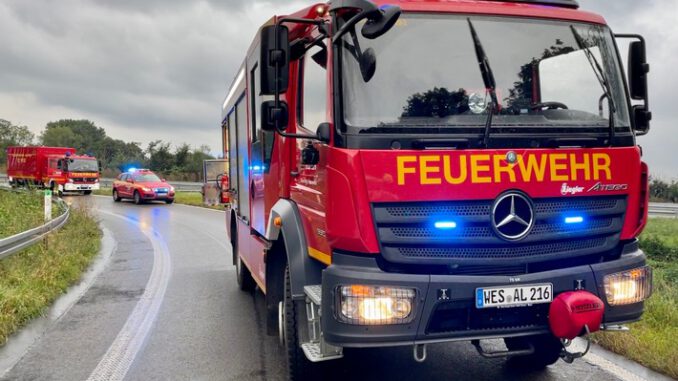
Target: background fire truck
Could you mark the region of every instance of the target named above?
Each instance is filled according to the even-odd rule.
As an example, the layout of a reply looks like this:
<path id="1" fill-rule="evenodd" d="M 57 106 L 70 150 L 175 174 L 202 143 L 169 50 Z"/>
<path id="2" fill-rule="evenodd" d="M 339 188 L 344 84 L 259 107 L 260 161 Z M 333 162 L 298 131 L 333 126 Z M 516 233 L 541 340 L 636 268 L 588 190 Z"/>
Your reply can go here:
<path id="1" fill-rule="evenodd" d="M 512 363 L 541 369 L 561 358 L 569 362 L 584 354 L 568 351 L 569 340 L 600 329 L 619 330 L 622 323 L 638 320 L 651 290 L 651 273 L 636 240 L 647 220 L 648 172 L 635 138 L 648 132 L 651 115 L 648 108 L 645 42 L 639 35 L 613 35 L 600 16 L 580 10 L 573 0 L 509 1 L 399 1 L 397 6 L 382 1 L 340 0 L 311 6 L 288 16 L 274 16 L 257 33 L 222 105 L 224 156 L 229 158 L 229 193 L 232 199 L 226 222 L 240 289 L 251 290 L 257 286 L 266 296 L 268 334 L 278 334 L 287 352 L 290 379 L 303 378 L 319 368 L 320 362 L 342 358 L 344 348 L 412 345 L 414 360 L 425 361 L 427 344 L 450 341 L 469 340 L 483 357 L 508 356 Z M 624 77 L 615 38 L 629 38 L 628 81 Z M 503 338 L 507 348 L 496 353 L 482 346 L 483 339 Z"/>
<path id="2" fill-rule="evenodd" d="M 7 174 L 11 186 L 33 186 L 49 188 L 56 192 L 75 191 L 88 195 L 99 188 L 99 180 L 100 176 L 98 163 L 95 157 L 84 155 L 76 155 L 75 149 L 62 147 L 7 147 L 7 154 L 8 159 L 7 168 Z"/>

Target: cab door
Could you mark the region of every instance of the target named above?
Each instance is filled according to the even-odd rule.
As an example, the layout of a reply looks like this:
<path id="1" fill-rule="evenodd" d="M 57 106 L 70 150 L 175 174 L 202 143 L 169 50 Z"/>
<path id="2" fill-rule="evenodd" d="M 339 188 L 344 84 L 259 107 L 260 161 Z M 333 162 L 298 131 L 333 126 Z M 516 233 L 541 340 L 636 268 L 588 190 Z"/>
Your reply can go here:
<path id="1" fill-rule="evenodd" d="M 304 139 L 297 139 L 295 151 L 296 176 L 292 180 L 290 194 L 299 206 L 301 215 L 304 222 L 309 254 L 322 262 L 329 264 L 331 251 L 327 241 L 326 232 L 326 222 L 327 170 L 327 145 L 316 140 Z M 328 76 L 325 63 L 319 57 L 326 57 L 326 52 L 323 52 L 324 47 L 314 46 L 308 50 L 300 60 L 298 67 L 300 76 L 297 98 L 298 106 L 296 116 L 298 133 L 315 135 L 319 125 L 330 121 L 327 104 L 328 100 Z"/>

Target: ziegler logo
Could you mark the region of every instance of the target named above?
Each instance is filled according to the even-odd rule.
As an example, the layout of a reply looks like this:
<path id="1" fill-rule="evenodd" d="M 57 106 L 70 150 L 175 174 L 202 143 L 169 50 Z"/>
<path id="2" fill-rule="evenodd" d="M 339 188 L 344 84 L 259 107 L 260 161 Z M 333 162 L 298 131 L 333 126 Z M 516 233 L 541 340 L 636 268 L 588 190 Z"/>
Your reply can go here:
<path id="1" fill-rule="evenodd" d="M 587 192 L 595 192 L 616 191 L 623 191 L 628 189 L 628 184 L 604 184 L 600 182 L 599 182 L 590 188 L 589 188 Z"/>
<path id="2" fill-rule="evenodd" d="M 564 195 L 575 195 L 575 194 L 583 192 L 584 188 L 579 186 L 568 186 L 567 183 L 563 183 L 561 189 L 561 194 Z"/>

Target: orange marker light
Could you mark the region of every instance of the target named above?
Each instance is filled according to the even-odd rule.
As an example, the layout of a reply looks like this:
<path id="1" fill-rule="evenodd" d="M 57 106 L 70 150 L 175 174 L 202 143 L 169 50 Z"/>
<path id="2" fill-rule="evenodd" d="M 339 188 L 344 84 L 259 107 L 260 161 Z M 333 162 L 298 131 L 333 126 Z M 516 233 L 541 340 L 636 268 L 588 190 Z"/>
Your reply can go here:
<path id="1" fill-rule="evenodd" d="M 273 222 L 276 227 L 281 227 L 282 225 L 282 218 L 280 217 L 275 217 Z"/>

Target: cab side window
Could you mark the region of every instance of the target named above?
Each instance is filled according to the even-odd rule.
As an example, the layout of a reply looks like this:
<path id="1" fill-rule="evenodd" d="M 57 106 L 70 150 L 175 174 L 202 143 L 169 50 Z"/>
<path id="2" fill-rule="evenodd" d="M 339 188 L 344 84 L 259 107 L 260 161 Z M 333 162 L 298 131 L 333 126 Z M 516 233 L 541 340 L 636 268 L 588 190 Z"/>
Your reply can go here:
<path id="1" fill-rule="evenodd" d="M 300 88 L 301 92 L 299 105 L 298 116 L 300 120 L 300 124 L 306 129 L 312 132 L 316 132 L 319 124 L 327 121 L 326 113 L 327 111 L 327 72 L 325 67 L 324 58 L 326 54 L 324 46 L 314 46 L 308 50 L 302 60 L 300 67 L 300 81 L 304 81 Z"/>

